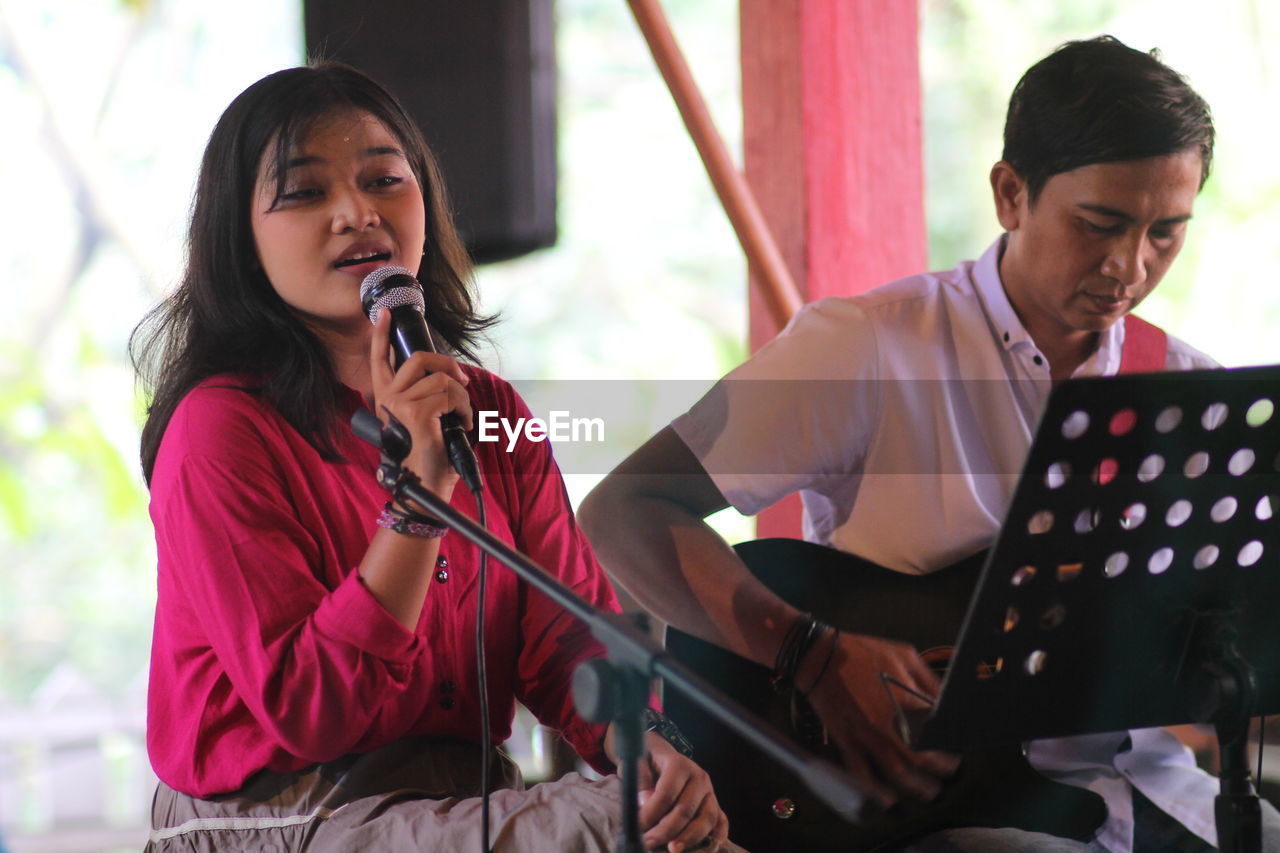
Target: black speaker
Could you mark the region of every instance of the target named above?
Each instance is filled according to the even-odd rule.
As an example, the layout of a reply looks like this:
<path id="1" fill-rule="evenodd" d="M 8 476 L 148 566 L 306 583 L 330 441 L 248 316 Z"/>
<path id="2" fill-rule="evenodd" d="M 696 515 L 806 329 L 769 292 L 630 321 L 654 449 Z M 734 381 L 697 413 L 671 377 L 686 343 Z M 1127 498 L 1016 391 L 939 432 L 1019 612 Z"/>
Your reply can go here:
<path id="1" fill-rule="evenodd" d="M 554 244 L 556 237 L 556 96 L 553 0 L 305 0 L 305 39 L 310 56 L 343 61 L 369 74 L 397 95 L 419 126 L 441 164 L 461 234 L 476 263 L 508 259 Z"/>

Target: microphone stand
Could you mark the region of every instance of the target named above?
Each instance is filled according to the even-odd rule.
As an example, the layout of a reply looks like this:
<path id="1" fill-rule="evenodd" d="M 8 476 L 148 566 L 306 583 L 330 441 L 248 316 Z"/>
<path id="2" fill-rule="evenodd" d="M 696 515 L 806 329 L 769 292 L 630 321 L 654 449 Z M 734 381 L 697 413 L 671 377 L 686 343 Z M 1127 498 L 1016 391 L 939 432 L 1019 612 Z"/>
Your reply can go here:
<path id="1" fill-rule="evenodd" d="M 638 765 L 643 752 L 643 716 L 650 678 L 659 677 L 806 783 L 829 808 L 851 822 L 859 820 L 865 798 L 861 788 L 844 771 L 832 763 L 797 749 L 789 740 L 670 656 L 646 633 L 639 630 L 622 614 L 608 614 L 597 610 L 528 557 L 503 542 L 423 486 L 415 475 L 400 465 L 408 450 L 407 433 L 397 423 L 385 428 L 373 414 L 362 407 L 350 419 L 356 436 L 378 448 L 386 459 L 379 471 L 379 482 L 396 494 L 426 508 L 433 516 L 516 573 L 520 579 L 582 621 L 605 647 L 608 659 L 585 662 L 573 675 L 574 701 L 585 718 L 598 723 L 613 721 L 622 781 L 623 832 L 616 844 L 617 853 L 644 853 L 638 825 Z"/>

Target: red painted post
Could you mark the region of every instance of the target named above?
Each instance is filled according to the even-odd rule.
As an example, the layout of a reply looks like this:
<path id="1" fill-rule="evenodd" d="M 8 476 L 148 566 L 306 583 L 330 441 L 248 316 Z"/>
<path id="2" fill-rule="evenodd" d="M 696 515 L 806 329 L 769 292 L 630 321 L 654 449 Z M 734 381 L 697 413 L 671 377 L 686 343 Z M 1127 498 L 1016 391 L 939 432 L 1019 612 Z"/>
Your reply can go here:
<path id="1" fill-rule="evenodd" d="M 927 252 L 923 196 L 920 87 L 918 60 L 918 0 L 740 0 L 745 172 L 789 268 L 806 301 L 861 292 L 926 267 Z M 799 503 L 794 498 L 764 512 L 757 523 L 759 536 L 799 536 Z M 755 292 L 753 281 L 750 303 L 752 351 L 778 332 Z"/>

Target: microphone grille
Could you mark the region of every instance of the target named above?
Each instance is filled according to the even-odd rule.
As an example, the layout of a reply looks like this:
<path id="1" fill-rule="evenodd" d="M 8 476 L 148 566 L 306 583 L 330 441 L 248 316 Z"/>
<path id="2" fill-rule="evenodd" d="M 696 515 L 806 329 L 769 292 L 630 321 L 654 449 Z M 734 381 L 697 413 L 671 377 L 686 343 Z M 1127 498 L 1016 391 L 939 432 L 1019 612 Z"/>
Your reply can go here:
<path id="1" fill-rule="evenodd" d="M 404 306 L 414 307 L 419 313 L 425 313 L 425 300 L 423 291 L 410 270 L 400 266 L 389 265 L 377 269 L 367 275 L 362 282 L 360 292 L 362 305 L 371 322 L 375 322 L 378 310 L 383 307 L 389 310 Z M 393 277 L 400 277 L 407 280 L 385 287 L 382 283 Z"/>

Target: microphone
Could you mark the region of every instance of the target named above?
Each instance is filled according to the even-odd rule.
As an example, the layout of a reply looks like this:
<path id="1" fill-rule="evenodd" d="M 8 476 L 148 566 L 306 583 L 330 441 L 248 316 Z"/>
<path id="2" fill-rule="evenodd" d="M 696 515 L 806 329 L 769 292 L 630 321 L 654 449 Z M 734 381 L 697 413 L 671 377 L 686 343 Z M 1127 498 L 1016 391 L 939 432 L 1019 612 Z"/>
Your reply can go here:
<path id="1" fill-rule="evenodd" d="M 410 271 L 403 267 L 391 265 L 376 269 L 365 277 L 360 288 L 361 305 L 371 322 L 376 322 L 378 310 L 385 307 L 391 313 L 391 339 L 397 369 L 416 351 L 437 352 L 425 317 L 425 299 L 422 287 Z M 473 494 L 479 494 L 483 487 L 476 458 L 456 413 L 448 412 L 440 418 L 446 448 L 451 464 Z"/>

